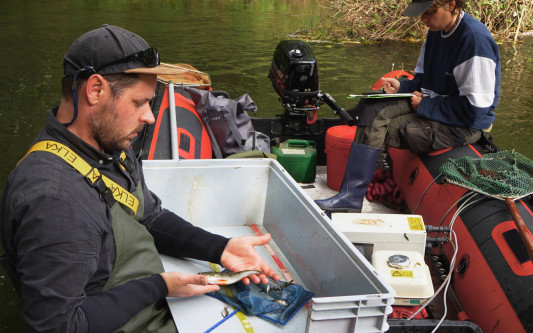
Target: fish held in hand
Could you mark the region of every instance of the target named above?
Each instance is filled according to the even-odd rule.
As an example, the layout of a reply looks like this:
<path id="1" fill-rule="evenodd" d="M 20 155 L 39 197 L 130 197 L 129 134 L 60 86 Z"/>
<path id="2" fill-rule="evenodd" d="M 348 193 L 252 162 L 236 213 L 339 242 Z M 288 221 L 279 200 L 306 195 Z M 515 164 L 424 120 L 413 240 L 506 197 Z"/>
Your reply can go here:
<path id="1" fill-rule="evenodd" d="M 256 270 L 245 270 L 247 271 L 233 272 L 202 272 L 198 274 L 205 276 L 208 284 L 225 285 L 229 285 L 237 282 L 248 276 L 258 274 L 264 274 L 260 271 Z"/>

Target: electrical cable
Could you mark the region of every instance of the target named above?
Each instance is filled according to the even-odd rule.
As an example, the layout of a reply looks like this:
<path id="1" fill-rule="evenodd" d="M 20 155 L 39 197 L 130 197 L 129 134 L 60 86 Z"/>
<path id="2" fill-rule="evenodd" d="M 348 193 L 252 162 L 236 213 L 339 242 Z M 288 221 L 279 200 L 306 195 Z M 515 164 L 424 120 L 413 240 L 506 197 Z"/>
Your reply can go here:
<path id="1" fill-rule="evenodd" d="M 426 188 L 419 199 L 419 200 L 415 208 L 412 213 L 413 215 L 419 207 L 424 197 L 431 186 L 432 184 L 436 182 L 436 180 L 443 174 L 440 174 L 432 180 L 432 181 Z"/>
<path id="2" fill-rule="evenodd" d="M 446 297 L 447 293 L 451 280 L 451 273 L 453 269 L 450 269 L 447 278 L 446 286 L 444 290 L 443 296 L 444 308 L 444 312 L 442 317 L 435 327 L 432 331 L 431 333 L 435 333 L 445 319 L 447 315 L 447 304 Z M 451 230 L 451 234 L 453 234 L 456 245 L 455 243 L 455 246 L 451 238 L 450 242 L 454 248 L 454 254 L 451 261 L 450 266 L 450 268 L 452 268 L 455 266 L 455 262 L 457 257 L 458 249 L 457 237 L 455 231 Z"/>
<path id="3" fill-rule="evenodd" d="M 476 196 L 471 196 L 471 197 L 464 201 L 461 205 L 457 210 L 452 219 L 450 222 L 449 228 L 452 229 L 455 222 L 457 218 L 460 214 L 464 210 L 470 206 L 479 202 L 480 201 L 484 200 L 484 198 L 483 197 L 471 202 L 468 201 L 475 197 Z M 476 194 L 478 193 L 472 192 Z"/>
<path id="4" fill-rule="evenodd" d="M 444 221 L 444 220 L 451 210 L 455 207 L 456 207 L 459 202 L 464 199 L 467 200 L 476 195 L 478 193 L 472 192 L 468 192 L 465 196 L 461 197 L 449 207 L 447 211 L 446 211 L 438 225 L 439 226 L 441 226 Z"/>
<path id="5" fill-rule="evenodd" d="M 454 253 L 450 262 L 449 271 L 447 276 L 444 282 L 439 289 L 436 294 L 441 290 L 445 284 L 445 289 L 443 295 L 444 309 L 444 313 L 442 317 L 432 332 L 433 333 L 438 329 L 446 317 L 447 313 L 447 304 L 446 299 L 447 291 L 449 287 L 451 280 L 452 273 L 454 269 L 457 257 L 458 251 L 458 241 L 457 236 L 453 228 L 454 224 L 461 212 L 473 204 L 478 202 L 484 198 L 481 198 L 471 202 L 467 202 L 475 196 L 471 196 L 465 200 L 457 210 L 449 224 L 450 234 L 453 235 L 453 239 L 449 239 L 451 244 L 454 249 Z M 453 240 L 455 240 L 455 244 L 454 244 Z"/>
<path id="6" fill-rule="evenodd" d="M 467 196 L 467 200 L 473 197 L 478 194 L 478 193 L 471 191 L 465 195 L 465 197 L 462 197 L 458 199 L 455 203 L 453 203 L 443 216 L 442 219 L 438 225 L 441 226 L 445 218 L 451 210 L 454 207 L 463 199 Z M 417 204 L 412 213 L 413 215 L 419 207 L 423 199 L 427 193 L 430 187 L 436 182 L 438 178 L 442 176 L 444 174 L 440 173 L 442 174 L 437 175 L 428 185 L 422 194 Z M 480 201 L 481 199 L 477 200 Z"/>
<path id="7" fill-rule="evenodd" d="M 433 333 L 441 326 L 447 315 L 447 307 L 446 296 L 451 280 L 458 252 L 458 239 L 453 227 L 457 218 L 463 210 L 476 203 L 484 199 L 482 198 L 469 202 L 476 196 L 477 192 L 470 192 L 451 205 L 442 218 L 438 226 L 440 227 L 444 221 L 445 218 L 449 213 L 460 201 L 464 199 L 464 201 L 457 209 L 452 218 L 448 227 L 450 232 L 453 236 L 453 238 L 447 238 L 454 249 L 454 253 L 450 262 L 449 271 L 444 281 L 433 295 L 424 302 L 422 306 L 406 320 L 410 320 L 413 318 L 429 305 L 442 290 L 444 288 L 443 298 L 444 306 L 444 314 L 432 332 Z M 429 189 L 437 180 L 442 174 L 440 174 L 434 178 L 430 184 L 426 188 L 422 194 L 415 208 L 412 213 L 414 214 L 419 207 L 424 197 L 427 193 Z"/>
<path id="8" fill-rule="evenodd" d="M 454 223 L 459 214 L 462 209 L 462 205 L 454 215 L 450 224 L 450 233 L 453 233 L 455 241 L 455 245 L 452 240 L 448 238 L 451 244 L 454 249 L 454 254 L 450 263 L 450 268 L 448 274 L 442 284 L 432 296 L 426 300 L 420 308 L 410 316 L 407 320 L 411 320 L 413 318 L 430 304 L 434 299 L 441 291 L 444 288 L 449 285 L 453 271 L 453 269 L 458 251 L 458 247 L 457 238 L 455 233 L 452 229 Z M 445 297 L 444 299 L 445 309 L 447 308 Z"/>

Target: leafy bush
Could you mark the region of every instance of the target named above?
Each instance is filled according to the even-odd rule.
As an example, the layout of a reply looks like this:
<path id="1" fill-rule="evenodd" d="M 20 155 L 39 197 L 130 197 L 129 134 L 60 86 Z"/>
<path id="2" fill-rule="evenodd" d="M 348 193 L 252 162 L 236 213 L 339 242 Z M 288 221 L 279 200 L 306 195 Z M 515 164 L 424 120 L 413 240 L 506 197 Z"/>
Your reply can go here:
<path id="1" fill-rule="evenodd" d="M 344 39 L 376 41 L 391 39 L 423 39 L 427 31 L 425 25 L 417 18 L 401 17 L 401 13 L 412 0 L 316 0 L 330 13 L 334 13 L 323 20 L 312 32 L 316 37 L 332 39 Z M 467 0 L 465 11 L 478 19 L 486 25 L 497 40 L 516 39 L 521 32 L 533 30 L 533 0 Z"/>

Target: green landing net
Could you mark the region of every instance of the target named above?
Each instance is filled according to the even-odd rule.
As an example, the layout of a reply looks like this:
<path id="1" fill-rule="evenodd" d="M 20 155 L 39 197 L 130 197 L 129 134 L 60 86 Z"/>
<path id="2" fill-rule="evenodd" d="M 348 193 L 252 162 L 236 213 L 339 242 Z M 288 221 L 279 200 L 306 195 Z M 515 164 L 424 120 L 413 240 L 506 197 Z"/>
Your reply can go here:
<path id="1" fill-rule="evenodd" d="M 474 191 L 482 194 L 503 199 L 507 198 L 516 199 L 522 198 L 533 193 L 533 161 L 519 153 L 512 150 L 510 151 L 502 151 L 495 153 L 485 154 L 482 158 L 467 156 L 450 160 L 442 165 L 440 170 L 448 182 Z"/>

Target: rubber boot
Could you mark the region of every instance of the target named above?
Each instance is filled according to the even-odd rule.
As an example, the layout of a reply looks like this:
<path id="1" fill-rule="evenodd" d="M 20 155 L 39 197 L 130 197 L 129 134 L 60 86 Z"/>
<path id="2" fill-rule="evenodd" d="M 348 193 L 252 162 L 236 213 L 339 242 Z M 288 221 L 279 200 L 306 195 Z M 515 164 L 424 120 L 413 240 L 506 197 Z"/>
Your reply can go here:
<path id="1" fill-rule="evenodd" d="M 353 142 L 351 148 L 347 164 L 345 173 L 339 193 L 330 198 L 321 200 L 314 200 L 321 209 L 332 212 L 360 212 L 363 204 L 363 200 L 375 169 L 378 156 L 381 150 Z"/>

